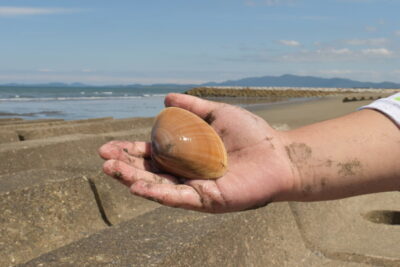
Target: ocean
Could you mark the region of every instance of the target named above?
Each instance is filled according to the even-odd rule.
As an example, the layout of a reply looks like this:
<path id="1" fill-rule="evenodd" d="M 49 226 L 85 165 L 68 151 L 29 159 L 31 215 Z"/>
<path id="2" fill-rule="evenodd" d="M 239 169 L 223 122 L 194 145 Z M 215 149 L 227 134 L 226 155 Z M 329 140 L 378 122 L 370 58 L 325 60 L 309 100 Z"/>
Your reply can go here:
<path id="1" fill-rule="evenodd" d="M 26 87 L 2 86 L 0 89 L 0 118 L 21 118 L 29 120 L 36 119 L 56 119 L 73 120 L 106 117 L 122 118 L 135 117 L 152 117 L 158 114 L 164 106 L 164 97 L 170 92 L 183 92 L 183 89 L 168 89 L 146 88 L 120 87 Z"/>
<path id="2" fill-rule="evenodd" d="M 181 93 L 191 88 L 171 88 L 169 89 L 148 87 L 146 88 L 138 87 L 56 87 L 0 86 L 0 118 L 20 118 L 28 120 L 41 119 L 53 119 L 74 120 L 107 117 L 121 118 L 140 117 L 153 117 L 159 113 L 164 107 L 164 99 L 167 94 L 171 92 Z M 286 102 L 311 100 L 313 98 L 306 98 L 302 97 L 292 98 L 272 97 L 268 98 L 242 97 L 220 97 L 214 98 L 210 97 L 211 100 L 223 102 L 240 106 L 246 108 L 257 108 L 257 106 L 271 105 Z"/>

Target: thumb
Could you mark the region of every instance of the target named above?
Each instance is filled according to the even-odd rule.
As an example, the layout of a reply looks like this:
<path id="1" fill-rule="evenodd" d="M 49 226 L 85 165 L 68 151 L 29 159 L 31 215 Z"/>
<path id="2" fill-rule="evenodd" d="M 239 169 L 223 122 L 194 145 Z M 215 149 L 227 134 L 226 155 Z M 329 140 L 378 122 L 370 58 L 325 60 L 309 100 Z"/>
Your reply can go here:
<path id="1" fill-rule="evenodd" d="M 210 115 L 212 111 L 224 104 L 215 102 L 202 99 L 197 97 L 184 94 L 171 93 L 166 96 L 164 103 L 166 107 L 172 107 L 170 106 L 179 107 L 188 110 L 202 118 L 205 119 Z"/>

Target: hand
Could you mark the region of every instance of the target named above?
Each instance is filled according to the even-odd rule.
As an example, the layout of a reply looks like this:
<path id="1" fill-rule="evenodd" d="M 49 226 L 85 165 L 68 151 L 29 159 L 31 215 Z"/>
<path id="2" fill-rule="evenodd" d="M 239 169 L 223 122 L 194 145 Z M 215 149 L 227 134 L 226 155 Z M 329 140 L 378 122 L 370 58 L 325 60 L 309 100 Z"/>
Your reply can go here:
<path id="1" fill-rule="evenodd" d="M 141 142 L 113 141 L 102 146 L 99 150 L 100 156 L 106 160 L 103 167 L 105 173 L 117 179 L 130 188 L 133 194 L 156 201 L 164 205 L 200 211 L 217 213 L 249 209 L 264 206 L 273 201 L 282 200 L 283 195 L 291 189 L 293 181 L 293 172 L 280 133 L 272 128 L 261 118 L 239 107 L 200 99 L 189 95 L 169 94 L 165 100 L 166 106 L 175 106 L 191 111 L 208 122 L 222 138 L 228 153 L 228 171 L 224 176 L 215 180 L 182 180 L 165 173 L 160 173 L 153 168 L 151 162 L 151 143 Z"/>

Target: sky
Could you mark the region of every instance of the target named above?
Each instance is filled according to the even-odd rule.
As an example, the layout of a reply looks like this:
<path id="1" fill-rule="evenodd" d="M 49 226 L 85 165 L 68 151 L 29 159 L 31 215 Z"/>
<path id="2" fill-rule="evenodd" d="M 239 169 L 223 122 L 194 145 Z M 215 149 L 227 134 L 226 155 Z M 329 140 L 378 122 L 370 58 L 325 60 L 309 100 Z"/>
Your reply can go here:
<path id="1" fill-rule="evenodd" d="M 79 82 L 96 85 L 121 84 L 190 83 L 217 82 L 248 77 L 275 76 L 286 74 L 349 78 L 362 81 L 387 81 L 400 82 L 400 21 L 398 17 L 400 1 L 392 0 L 196 0 L 120 0 L 116 1 L 100 0 L 0 0 L 0 84 L 8 83 Z"/>

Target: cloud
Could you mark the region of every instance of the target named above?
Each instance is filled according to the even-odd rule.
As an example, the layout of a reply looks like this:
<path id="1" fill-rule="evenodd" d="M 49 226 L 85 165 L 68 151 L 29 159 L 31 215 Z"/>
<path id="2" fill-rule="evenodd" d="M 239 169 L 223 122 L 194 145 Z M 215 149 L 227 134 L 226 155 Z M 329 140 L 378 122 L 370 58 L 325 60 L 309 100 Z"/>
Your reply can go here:
<path id="1" fill-rule="evenodd" d="M 368 45 L 369 46 L 381 46 L 386 44 L 389 43 L 389 40 L 385 38 L 373 38 L 371 39 L 355 39 L 345 40 L 344 43 L 349 45 L 358 46 Z"/>
<path id="2" fill-rule="evenodd" d="M 366 26 L 365 29 L 367 32 L 376 32 L 377 31 L 377 27 L 373 26 Z"/>
<path id="3" fill-rule="evenodd" d="M 287 54 L 282 56 L 282 59 L 286 61 L 304 62 L 319 61 L 334 61 L 346 59 L 350 56 L 354 55 L 354 51 L 353 51 L 348 48 L 322 48 L 324 49 L 310 50 L 303 50 L 297 53 Z"/>
<path id="4" fill-rule="evenodd" d="M 292 40 L 281 40 L 279 41 L 282 45 L 289 46 L 300 46 L 300 43 L 298 41 Z"/>
<path id="5" fill-rule="evenodd" d="M 298 62 L 343 62 L 348 61 L 352 62 L 359 61 L 357 62 L 373 59 L 387 59 L 392 58 L 396 56 L 394 52 L 386 48 L 370 48 L 360 49 L 356 50 L 347 48 L 322 48 L 324 49 L 310 50 L 304 50 L 292 53 L 284 54 L 276 58 L 277 61 Z"/>
<path id="6" fill-rule="evenodd" d="M 133 72 L 126 72 L 116 73 L 114 72 L 98 71 L 98 73 L 84 72 L 79 70 L 71 71 L 50 71 L 48 72 L 44 71 L 40 72 L 39 70 L 9 71 L 5 70 L 0 72 L 0 83 L 37 83 L 60 82 L 64 82 L 68 83 L 79 82 L 96 85 L 119 84 L 133 84 L 138 83 L 145 84 L 166 83 L 189 84 L 199 84 L 210 81 L 204 77 L 204 79 L 198 78 L 198 72 L 195 72 L 189 75 L 183 71 L 164 72 L 160 73 Z"/>
<path id="7" fill-rule="evenodd" d="M 317 72 L 323 75 L 327 75 L 342 76 L 352 74 L 354 74 L 354 71 L 352 70 L 348 70 L 344 69 L 342 70 L 338 69 L 335 69 L 331 70 L 321 70 Z"/>
<path id="8" fill-rule="evenodd" d="M 349 55 L 353 53 L 350 49 L 346 48 L 343 48 L 339 49 L 332 49 L 324 51 L 319 50 L 316 52 L 324 54 L 341 55 Z"/>
<path id="9" fill-rule="evenodd" d="M 29 15 L 38 15 L 53 14 L 68 13 L 77 12 L 78 10 L 79 9 L 61 8 L 46 8 L 24 7 L 4 6 L 0 6 L 0 17 L 24 16 Z"/>
<path id="10" fill-rule="evenodd" d="M 352 79 L 362 81 L 381 82 L 386 80 L 395 82 L 399 80 L 398 75 L 396 75 L 395 71 L 388 71 L 377 69 L 376 70 L 372 69 L 364 70 L 366 69 L 342 69 L 339 68 L 335 69 L 324 69 L 320 70 L 310 69 L 308 70 L 306 69 L 298 73 L 300 75 L 308 75 L 324 77 L 328 78 L 337 77 Z"/>
<path id="11" fill-rule="evenodd" d="M 389 56 L 393 54 L 393 52 L 385 48 L 376 48 L 378 49 L 368 48 L 370 49 L 365 49 L 361 50 L 361 53 L 365 55 L 370 55 L 385 56 Z"/>

